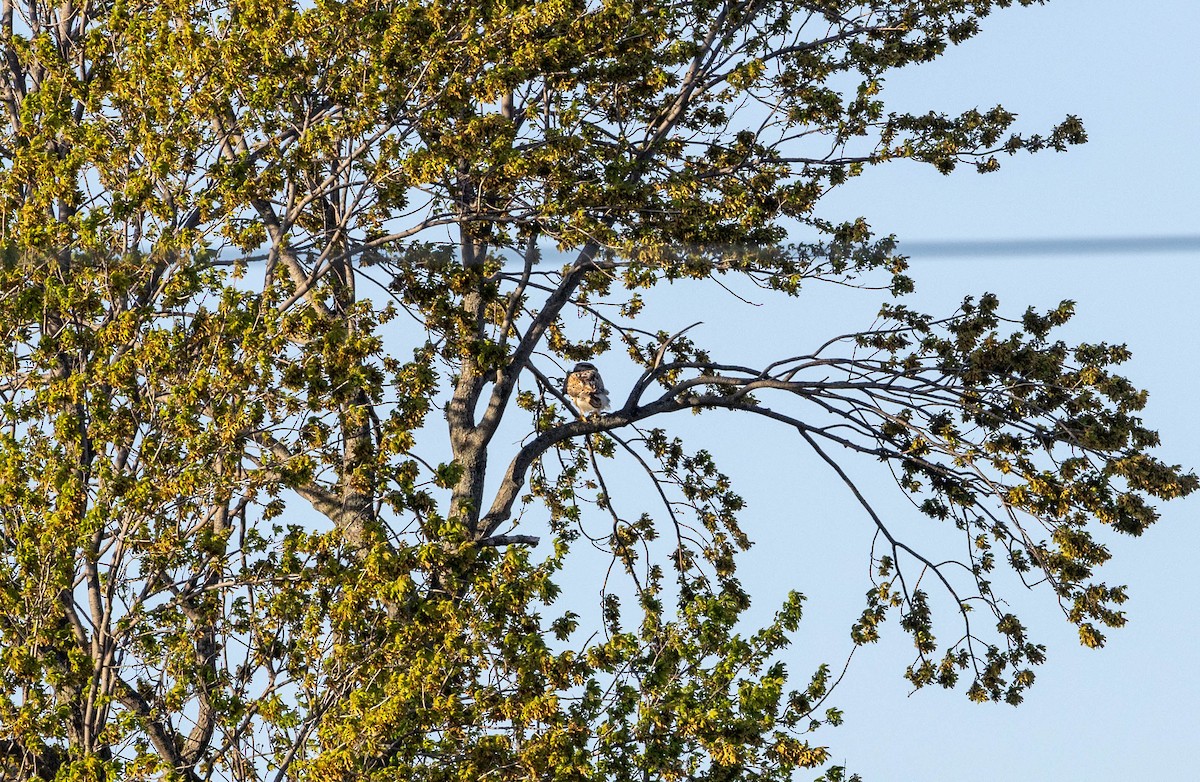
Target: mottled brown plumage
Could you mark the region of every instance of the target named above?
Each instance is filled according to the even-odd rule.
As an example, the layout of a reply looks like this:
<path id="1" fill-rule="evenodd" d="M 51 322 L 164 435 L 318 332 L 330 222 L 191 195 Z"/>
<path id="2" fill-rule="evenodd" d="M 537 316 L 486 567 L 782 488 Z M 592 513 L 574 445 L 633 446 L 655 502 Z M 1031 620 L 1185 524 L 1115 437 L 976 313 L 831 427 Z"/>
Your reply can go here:
<path id="1" fill-rule="evenodd" d="M 601 412 L 609 408 L 609 397 L 600 375 L 595 366 L 587 362 L 579 362 L 567 376 L 565 384 L 565 392 L 584 417 Z"/>

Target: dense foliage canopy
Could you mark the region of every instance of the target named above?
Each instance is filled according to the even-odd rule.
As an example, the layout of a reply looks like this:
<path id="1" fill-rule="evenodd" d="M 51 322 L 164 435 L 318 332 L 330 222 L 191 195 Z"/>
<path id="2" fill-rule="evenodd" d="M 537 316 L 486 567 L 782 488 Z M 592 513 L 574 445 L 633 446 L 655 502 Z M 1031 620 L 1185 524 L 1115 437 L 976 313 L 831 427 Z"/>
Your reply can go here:
<path id="1" fill-rule="evenodd" d="M 946 317 L 925 316 L 893 300 L 912 288 L 893 239 L 872 237 L 866 221 L 826 221 L 816 211 L 821 195 L 871 166 L 899 160 L 992 172 L 1005 156 L 1083 142 L 1077 118 L 1036 135 L 1013 134 L 1014 115 L 1001 107 L 953 115 L 892 113 L 881 96 L 888 71 L 936 58 L 1009 0 L 283 0 L 2 0 L 0 81 L 0 777 L 23 779 L 770 780 L 811 768 L 840 779 L 817 729 L 838 720 L 829 668 L 789 675 L 781 659 L 802 607 L 795 593 L 765 628 L 748 628 L 735 555 L 751 543 L 737 520 L 743 504 L 710 452 L 690 449 L 672 430 L 679 411 L 766 418 L 787 429 L 841 479 L 879 531 L 865 608 L 851 630 L 856 644 L 873 642 L 891 615 L 916 644 L 911 683 L 962 687 L 972 699 L 1019 701 L 1045 654 L 991 583 L 1005 569 L 1057 600 L 1088 646 L 1121 623 L 1125 591 L 1096 577 L 1109 552 L 1093 534 L 1100 525 L 1138 536 L 1157 518 L 1151 501 L 1192 492 L 1196 478 L 1151 456 L 1158 437 L 1137 418 L 1146 396 L 1110 369 L 1129 355 L 1121 345 L 1066 345 L 1055 336 L 1071 305 L 1006 320 L 990 294 L 966 301 Z M 737 278 L 801 301 L 819 279 L 891 292 L 874 326 L 848 335 L 799 335 L 767 366 L 711 354 L 692 330 L 667 334 L 651 288 L 666 280 L 704 287 Z M 895 532 L 841 465 L 849 453 L 878 459 L 931 522 L 929 534 L 966 536 L 961 562 L 936 562 Z M 635 363 L 641 375 L 631 388 L 614 388 L 611 413 L 580 418 L 561 389 L 565 371 L 582 359 Z M 584 532 L 615 562 L 595 621 L 555 599 Z M 632 514 L 609 470 L 632 465 L 652 489 L 653 504 Z"/>

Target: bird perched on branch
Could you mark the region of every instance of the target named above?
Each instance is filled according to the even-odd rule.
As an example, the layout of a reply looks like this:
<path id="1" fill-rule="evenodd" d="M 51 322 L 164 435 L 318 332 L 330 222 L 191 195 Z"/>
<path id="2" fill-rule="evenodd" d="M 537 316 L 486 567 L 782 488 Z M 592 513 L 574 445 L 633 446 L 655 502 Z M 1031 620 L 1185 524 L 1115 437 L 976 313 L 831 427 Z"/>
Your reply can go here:
<path id="1" fill-rule="evenodd" d="M 594 365 L 588 362 L 579 362 L 567 376 L 565 383 L 565 392 L 585 418 L 594 413 L 598 413 L 609 408 L 609 397 L 600 374 Z"/>

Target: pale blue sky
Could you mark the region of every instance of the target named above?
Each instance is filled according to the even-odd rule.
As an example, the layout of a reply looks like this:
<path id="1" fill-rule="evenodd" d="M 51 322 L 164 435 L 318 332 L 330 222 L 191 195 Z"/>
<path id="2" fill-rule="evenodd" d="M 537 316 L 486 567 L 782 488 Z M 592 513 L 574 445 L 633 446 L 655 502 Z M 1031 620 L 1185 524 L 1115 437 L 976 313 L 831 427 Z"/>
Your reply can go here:
<path id="1" fill-rule="evenodd" d="M 822 730 L 813 737 L 870 782 L 1014 782 L 1103 782 L 1194 778 L 1200 755 L 1195 735 L 1200 688 L 1195 666 L 1200 642 L 1191 559 L 1200 548 L 1200 529 L 1193 521 L 1199 502 L 1194 498 L 1165 505 L 1162 520 L 1139 540 L 1099 532 L 1116 556 L 1099 574 L 1108 584 L 1130 584 L 1129 626 L 1111 632 L 1105 650 L 1085 650 L 1044 587 L 1031 593 L 1009 587 L 1005 593 L 1039 642 L 1049 645 L 1049 661 L 1037 669 L 1038 680 L 1021 706 L 969 703 L 961 691 L 924 690 L 911 696 L 902 672 L 912 658 L 911 641 L 890 619 L 881 643 L 859 650 L 832 704 L 846 711 L 845 726 Z M 708 447 L 749 504 L 741 524 L 756 545 L 740 559 L 740 576 L 755 600 L 749 624 L 765 623 L 790 588 L 807 595 L 805 618 L 785 659 L 796 683 L 802 685 L 818 662 L 840 663 L 851 649 L 849 626 L 863 605 L 873 524 L 833 474 L 781 426 L 710 412 L 697 420 L 685 414 L 654 423 L 684 437 L 691 449 Z M 966 293 L 998 292 L 1007 312 L 1019 315 L 1029 303 L 1048 307 L 1069 296 L 1078 300 L 1078 314 L 1062 336 L 1071 341 L 1126 341 L 1136 354 L 1126 373 L 1152 393 L 1144 418 L 1164 435 L 1163 459 L 1200 466 L 1200 423 L 1191 415 L 1200 350 L 1195 341 L 1195 298 L 1200 292 L 1200 258 L 1183 254 L 1047 256 L 913 262 L 919 290 L 907 303 L 930 313 L 949 313 Z M 655 290 L 656 309 L 671 311 L 668 331 L 702 318 L 705 323 L 689 334 L 713 349 L 715 360 L 736 358 L 752 365 L 799 352 L 849 328 L 869 324 L 880 295 L 835 288 L 813 288 L 794 302 L 773 301 L 752 290 L 737 289 L 764 306 L 742 307 L 734 299 L 682 285 L 676 290 Z M 892 528 L 922 551 L 961 555 L 961 534 L 914 514 L 880 463 L 836 453 Z M 594 602 L 603 558 L 573 561 L 563 603 L 587 615 Z M 620 488 L 615 507 L 625 516 L 635 515 L 644 478 L 634 470 L 607 482 Z M 620 400 L 638 373 L 614 352 L 602 362 L 606 380 Z M 939 637 L 950 640 L 959 632 L 952 612 L 942 612 Z M 602 535 L 608 523 L 599 511 L 590 511 L 587 526 Z"/>
<path id="2" fill-rule="evenodd" d="M 986 23 L 983 34 L 938 62 L 891 77 L 883 94 L 897 110 L 957 112 L 1000 104 L 1020 115 L 1019 130 L 1042 133 L 1069 113 L 1083 117 L 1091 141 L 1064 154 L 1047 152 L 1004 160 L 1002 171 L 981 177 L 968 165 L 947 178 L 926 167 L 898 162 L 873 170 L 827 197 L 818 210 L 829 219 L 865 216 L 878 232 L 913 241 L 1200 236 L 1197 140 L 1200 135 L 1200 4 L 1182 0 L 1138 4 L 1113 0 L 1054 0 L 1048 6 L 1002 11 Z M 1200 634 L 1192 560 L 1200 549 L 1196 498 L 1165 505 L 1161 522 L 1140 540 L 1104 536 L 1117 556 L 1100 574 L 1109 584 L 1130 584 L 1129 623 L 1100 651 L 1083 649 L 1047 591 L 1013 594 L 1013 605 L 1051 652 L 1023 706 L 971 704 L 959 691 L 926 690 L 911 696 L 901 674 L 911 658 L 911 641 L 893 623 L 880 644 L 859 651 L 833 703 L 846 711 L 846 725 L 815 735 L 869 782 L 1112 782 L 1197 779 Z M 919 290 L 908 303 L 931 314 L 950 314 L 963 295 L 996 292 L 1010 315 L 1074 298 L 1078 313 L 1065 336 L 1074 341 L 1127 342 L 1135 353 L 1126 373 L 1152 393 L 1144 418 L 1164 436 L 1163 459 L 1200 466 L 1200 425 L 1193 414 L 1200 357 L 1196 324 L 1200 291 L 1200 252 L 1141 252 L 1126 250 L 1108 253 L 970 257 L 913 255 L 912 270 Z M 799 684 L 820 661 L 836 662 L 850 650 L 848 626 L 862 606 L 872 523 L 817 461 L 777 428 L 704 415 L 705 432 L 685 418 L 663 423 L 714 451 L 750 504 L 743 523 L 755 544 L 740 570 L 762 620 L 791 587 L 808 595 L 805 620 L 786 659 Z M 694 338 L 715 348 L 714 358 L 777 358 L 810 349 L 845 327 L 866 326 L 880 301 L 879 295 L 816 287 L 784 309 L 759 295 L 765 306 L 750 309 L 721 294 L 682 285 L 653 293 L 656 311 L 669 313 L 668 329 L 704 319 Z M 882 510 L 901 516 L 906 508 L 880 465 L 860 462 L 852 466 Z M 602 366 L 617 398 L 637 374 L 614 351 Z M 568 571 L 570 601 L 594 594 L 596 572 Z M 937 531 L 914 539 L 941 545 Z"/>
<path id="3" fill-rule="evenodd" d="M 1134 3 L 1111 0 L 1054 0 L 1047 6 L 999 12 L 980 36 L 939 62 L 893 76 L 885 92 L 900 109 L 957 111 L 1000 103 L 1020 115 L 1020 127 L 1038 132 L 1070 112 L 1083 117 L 1091 141 L 1064 154 L 1045 153 L 1012 159 L 997 173 L 981 177 L 966 167 L 948 178 L 914 165 L 890 165 L 873 171 L 827 198 L 822 208 L 827 216 L 865 216 L 878 231 L 914 240 L 1080 238 L 1200 234 L 1200 158 L 1195 150 L 1200 133 L 1200 4 L 1186 0 Z M 838 702 L 847 710 L 847 726 L 820 735 L 849 766 L 874 782 L 911 780 L 999 782 L 1012 780 L 1104 782 L 1198 778 L 1200 744 L 1195 735 L 1200 686 L 1194 557 L 1200 546 L 1196 498 L 1165 505 L 1161 523 L 1140 540 L 1118 541 L 1106 580 L 1131 585 L 1130 622 L 1101 652 L 1082 649 L 1045 594 L 1028 605 L 1051 654 L 1025 704 L 1019 707 L 970 705 L 959 693 L 924 691 L 910 697 L 899 674 L 909 654 L 904 636 L 894 633 L 880 646 L 857 656 Z M 1200 427 L 1196 420 L 1200 253 L 1120 253 L 1082 256 L 913 258 L 918 303 L 930 311 L 947 312 L 964 292 L 995 291 L 1013 312 L 1071 297 L 1079 303 L 1070 335 L 1081 340 L 1127 342 L 1135 352 L 1127 373 L 1152 394 L 1145 418 L 1164 435 L 1164 458 L 1200 466 Z M 798 574 L 815 618 L 836 614 L 834 599 L 818 591 L 819 582 Z M 773 551 L 764 578 L 788 571 L 789 554 Z M 854 552 L 848 546 L 839 561 L 854 563 Z"/>

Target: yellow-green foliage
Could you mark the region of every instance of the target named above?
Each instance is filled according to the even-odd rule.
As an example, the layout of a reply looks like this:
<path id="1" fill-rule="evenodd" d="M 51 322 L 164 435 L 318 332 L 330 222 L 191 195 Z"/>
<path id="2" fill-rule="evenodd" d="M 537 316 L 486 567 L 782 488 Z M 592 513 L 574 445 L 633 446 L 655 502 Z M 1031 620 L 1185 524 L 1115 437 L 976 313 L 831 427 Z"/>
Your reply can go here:
<path id="1" fill-rule="evenodd" d="M 840 722 L 827 666 L 797 685 L 779 659 L 801 617 L 795 592 L 763 629 L 746 628 L 737 554 L 750 544 L 741 500 L 710 452 L 690 449 L 667 430 L 672 412 L 721 409 L 785 425 L 848 483 L 830 449 L 844 448 L 885 461 L 935 529 L 966 535 L 968 553 L 953 574 L 896 538 L 864 498 L 881 536 L 866 608 L 851 637 L 870 644 L 894 614 L 916 645 L 911 682 L 963 687 L 972 699 L 1019 701 L 1044 653 L 990 583 L 998 564 L 1045 581 L 1088 646 L 1122 623 L 1126 592 L 1094 578 L 1110 552 L 1092 535 L 1098 524 L 1137 536 L 1157 518 L 1151 502 L 1193 492 L 1196 477 L 1149 455 L 1158 438 L 1136 418 L 1146 396 L 1111 370 L 1129 355 L 1121 345 L 1067 346 L 1049 336 L 1070 317 L 1070 305 L 1005 321 L 988 295 L 939 320 L 891 303 L 875 328 L 821 345 L 826 334 L 763 368 L 716 360 L 691 331 L 661 331 L 652 288 L 659 283 L 716 284 L 731 274 L 794 298 L 814 279 L 911 291 L 894 239 L 872 237 L 865 219 L 832 225 L 813 213 L 820 196 L 871 166 L 906 157 L 948 172 L 961 162 L 992 172 L 1002 156 L 1083 142 L 1083 126 L 1072 116 L 1043 136 L 1010 133 L 1015 116 L 1001 107 L 954 116 L 889 112 L 882 97 L 889 70 L 935 58 L 1008 0 L 830 3 L 621 0 L 190 0 L 5 2 L 0 28 L 0 778 L 53 780 L 784 780 L 831 759 L 812 731 Z M 573 363 L 624 351 L 644 372 L 628 395 L 612 392 L 610 415 L 578 418 L 560 382 Z M 583 534 L 612 560 L 594 616 L 561 605 L 559 585 Z M 618 460 L 646 478 L 654 504 L 642 509 L 609 474 Z M 920 570 L 961 612 L 937 622 Z M 809 241 L 788 244 L 784 223 L 806 230 Z"/>

